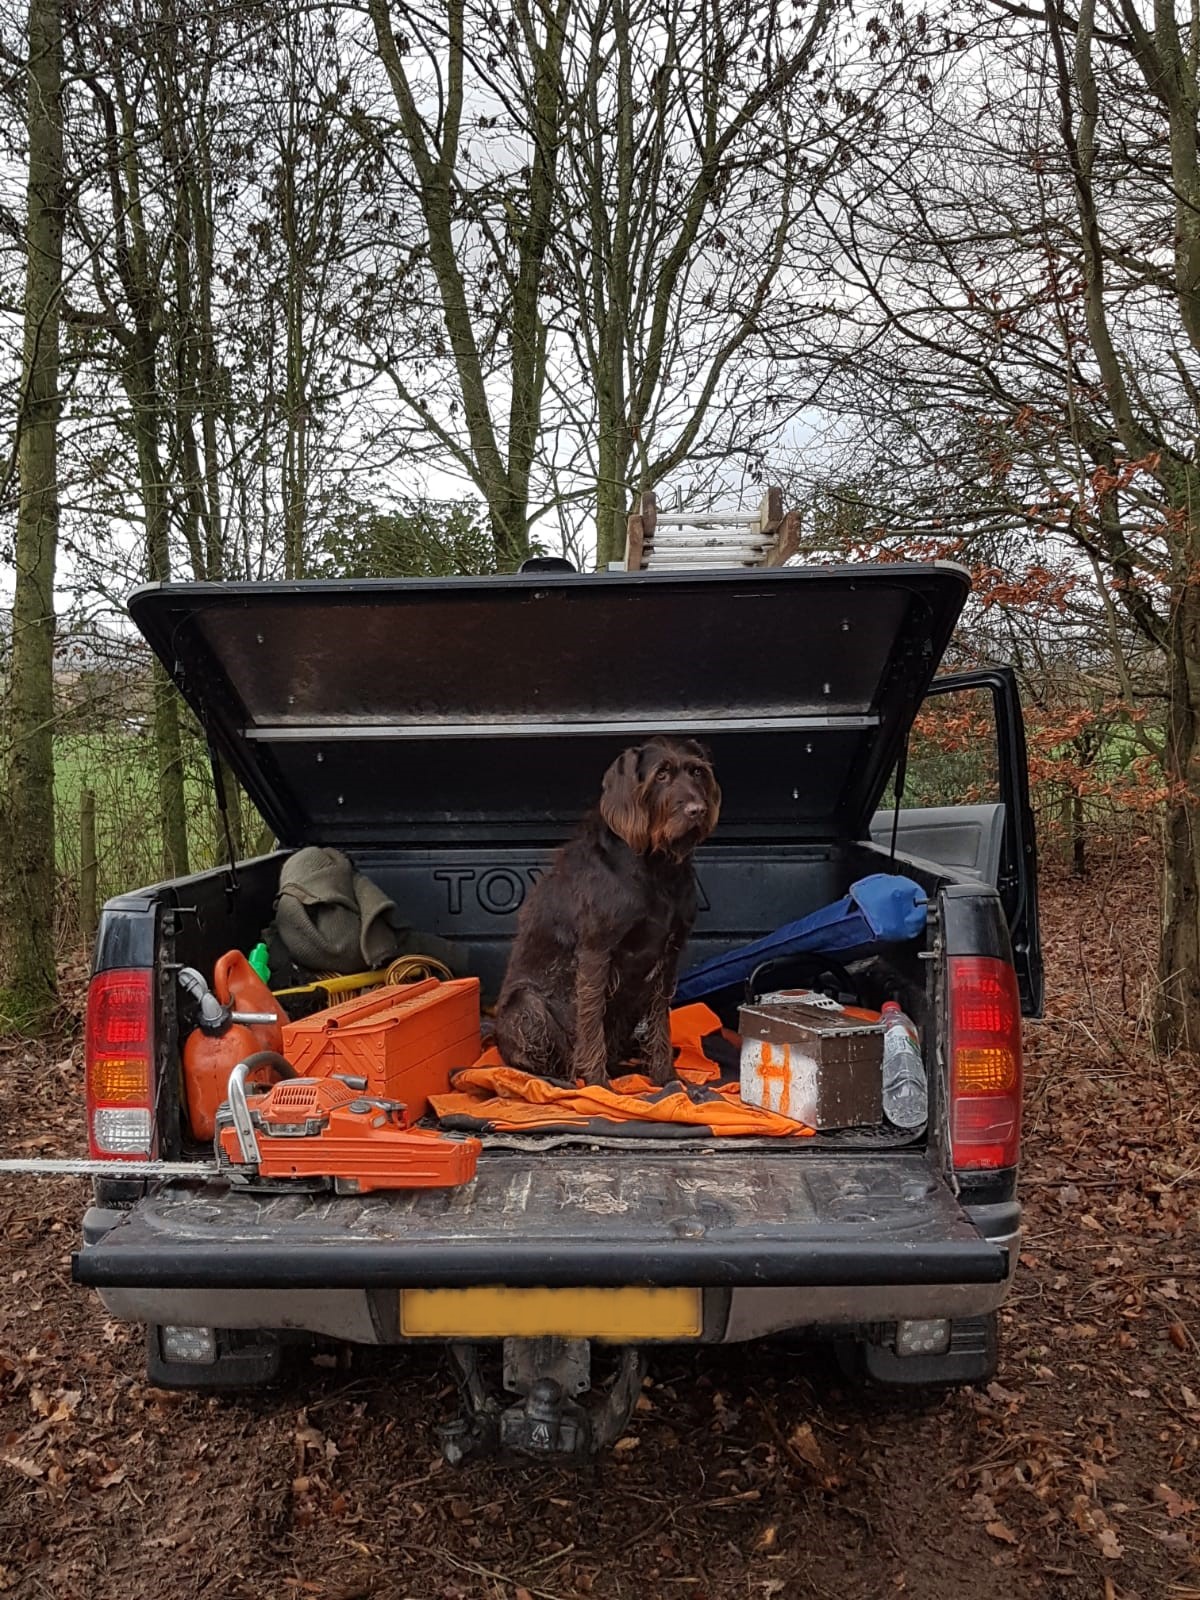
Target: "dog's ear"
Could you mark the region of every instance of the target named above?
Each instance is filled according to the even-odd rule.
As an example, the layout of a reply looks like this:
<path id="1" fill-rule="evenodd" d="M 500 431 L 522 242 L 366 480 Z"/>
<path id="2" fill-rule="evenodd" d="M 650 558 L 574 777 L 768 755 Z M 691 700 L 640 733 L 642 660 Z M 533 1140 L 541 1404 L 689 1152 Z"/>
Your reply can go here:
<path id="1" fill-rule="evenodd" d="M 639 779 L 640 747 L 633 747 L 624 751 L 609 767 L 604 777 L 599 811 L 607 826 L 622 839 L 636 854 L 645 854 L 649 847 L 650 839 L 649 819 L 644 801 L 643 786 Z"/>

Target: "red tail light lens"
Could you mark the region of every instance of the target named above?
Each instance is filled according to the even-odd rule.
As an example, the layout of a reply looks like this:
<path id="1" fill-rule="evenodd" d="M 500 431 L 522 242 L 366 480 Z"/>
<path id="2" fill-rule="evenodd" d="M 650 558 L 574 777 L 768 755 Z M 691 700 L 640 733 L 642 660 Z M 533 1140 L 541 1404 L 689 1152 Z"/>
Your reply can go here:
<path id="1" fill-rule="evenodd" d="M 950 1118 L 953 1161 L 956 1169 L 991 1169 L 1015 1166 L 1019 1157 L 1021 1122 L 1022 1062 L 1020 1003 L 1015 973 L 1007 963 L 994 957 L 949 957 L 950 1069 Z"/>
<path id="2" fill-rule="evenodd" d="M 85 1042 L 86 1093 L 89 1146 L 92 1157 L 129 1160 L 148 1159 L 153 1149 L 153 974 L 147 969 L 118 969 L 97 974 L 89 987 Z"/>

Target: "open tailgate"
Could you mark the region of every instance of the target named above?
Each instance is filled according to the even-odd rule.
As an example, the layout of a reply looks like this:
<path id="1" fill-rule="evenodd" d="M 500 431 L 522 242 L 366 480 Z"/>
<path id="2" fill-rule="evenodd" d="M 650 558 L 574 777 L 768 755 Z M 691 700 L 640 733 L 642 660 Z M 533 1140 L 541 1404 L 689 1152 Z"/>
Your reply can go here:
<path id="1" fill-rule="evenodd" d="M 1007 1254 L 982 1237 L 922 1152 L 820 1155 L 814 1152 L 733 1151 L 572 1152 L 486 1155 L 473 1183 L 460 1189 L 369 1196 L 253 1195 L 215 1183 L 167 1184 L 148 1195 L 97 1243 L 84 1248 L 72 1259 L 75 1281 L 98 1287 L 215 1288 L 456 1287 L 487 1284 L 515 1286 L 846 1286 L 996 1283 L 1006 1275 Z"/>

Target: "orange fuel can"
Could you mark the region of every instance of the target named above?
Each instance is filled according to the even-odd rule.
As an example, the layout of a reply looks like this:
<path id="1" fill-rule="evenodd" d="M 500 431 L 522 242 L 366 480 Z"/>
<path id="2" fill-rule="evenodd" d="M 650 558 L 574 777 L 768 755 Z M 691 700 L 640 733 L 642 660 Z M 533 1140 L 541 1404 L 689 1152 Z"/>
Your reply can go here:
<path id="1" fill-rule="evenodd" d="M 281 1052 L 284 1015 L 269 989 L 240 951 L 234 950 L 223 955 L 214 966 L 212 993 L 226 1013 L 225 1018 L 195 1027 L 185 1042 L 183 1052 L 184 1094 L 190 1130 L 196 1139 L 207 1141 L 214 1137 L 216 1112 L 226 1095 L 230 1072 L 238 1062 L 261 1050 Z M 236 1014 L 274 1015 L 275 1021 L 243 1025 L 228 1017 L 230 1011 Z M 263 1075 L 263 1081 L 270 1081 L 269 1073 Z"/>

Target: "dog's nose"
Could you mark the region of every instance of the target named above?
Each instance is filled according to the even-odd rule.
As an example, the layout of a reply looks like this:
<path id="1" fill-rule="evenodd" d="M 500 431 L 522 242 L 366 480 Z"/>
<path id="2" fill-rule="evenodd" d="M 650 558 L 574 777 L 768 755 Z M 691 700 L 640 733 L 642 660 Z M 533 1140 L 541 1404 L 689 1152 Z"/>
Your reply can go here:
<path id="1" fill-rule="evenodd" d="M 707 808 L 706 804 L 701 801 L 692 801 L 687 804 L 684 809 L 686 818 L 697 820 L 701 818 L 706 814 Z"/>

